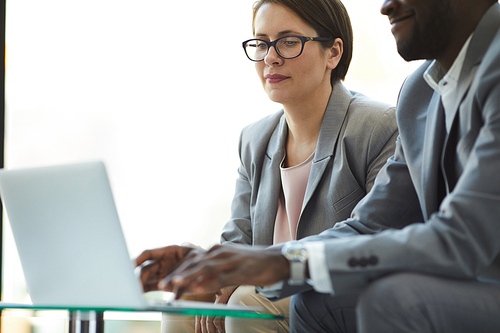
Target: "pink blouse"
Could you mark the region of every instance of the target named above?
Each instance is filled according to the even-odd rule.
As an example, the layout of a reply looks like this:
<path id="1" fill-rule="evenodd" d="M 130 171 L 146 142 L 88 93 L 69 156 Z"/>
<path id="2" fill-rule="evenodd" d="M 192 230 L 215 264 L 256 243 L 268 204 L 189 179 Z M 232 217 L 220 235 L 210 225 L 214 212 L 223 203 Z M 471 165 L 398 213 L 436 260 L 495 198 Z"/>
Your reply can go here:
<path id="1" fill-rule="evenodd" d="M 312 163 L 315 153 L 314 153 L 305 161 L 298 165 L 288 168 L 283 167 L 283 160 L 280 167 L 281 174 L 282 190 L 278 202 L 278 207 L 274 230 L 273 244 L 277 244 L 296 239 L 296 232 L 299 219 L 301 212 L 309 175 Z"/>

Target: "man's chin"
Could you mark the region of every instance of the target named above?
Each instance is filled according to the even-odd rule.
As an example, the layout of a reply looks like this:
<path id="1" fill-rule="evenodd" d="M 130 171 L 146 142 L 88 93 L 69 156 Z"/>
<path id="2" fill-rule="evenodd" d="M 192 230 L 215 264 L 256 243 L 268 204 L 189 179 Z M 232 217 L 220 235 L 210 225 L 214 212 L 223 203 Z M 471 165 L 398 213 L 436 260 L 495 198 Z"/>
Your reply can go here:
<path id="1" fill-rule="evenodd" d="M 399 54 L 404 60 L 408 62 L 418 60 L 423 60 L 430 59 L 424 53 L 422 49 L 414 47 L 406 43 L 398 43 L 397 45 L 397 49 Z"/>

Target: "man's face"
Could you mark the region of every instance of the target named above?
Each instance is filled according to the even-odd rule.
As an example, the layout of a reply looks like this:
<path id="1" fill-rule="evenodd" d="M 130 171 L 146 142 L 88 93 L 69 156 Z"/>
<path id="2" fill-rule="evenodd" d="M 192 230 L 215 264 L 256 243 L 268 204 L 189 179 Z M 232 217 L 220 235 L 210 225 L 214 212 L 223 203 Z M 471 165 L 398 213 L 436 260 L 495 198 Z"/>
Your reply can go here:
<path id="1" fill-rule="evenodd" d="M 440 57 L 448 46 L 451 40 L 451 35 L 456 25 L 456 20 L 453 14 L 453 0 L 385 0 L 381 9 L 381 13 L 388 16 L 392 26 L 391 30 L 395 38 L 397 44 L 398 52 L 406 61 L 421 59 L 435 59 Z"/>

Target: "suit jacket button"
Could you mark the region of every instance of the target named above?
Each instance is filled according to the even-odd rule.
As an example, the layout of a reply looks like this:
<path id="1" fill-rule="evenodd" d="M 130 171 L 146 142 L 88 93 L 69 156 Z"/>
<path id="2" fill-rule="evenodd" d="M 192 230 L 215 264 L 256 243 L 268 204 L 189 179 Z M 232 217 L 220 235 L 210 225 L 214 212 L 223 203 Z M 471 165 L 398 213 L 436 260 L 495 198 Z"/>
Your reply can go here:
<path id="1" fill-rule="evenodd" d="M 358 260 L 355 258 L 350 258 L 348 262 L 348 265 L 351 267 L 356 267 L 358 264 Z"/>
<path id="2" fill-rule="evenodd" d="M 369 264 L 369 260 L 367 258 L 363 257 L 359 260 L 359 264 L 361 267 L 365 267 Z"/>
<path id="3" fill-rule="evenodd" d="M 370 256 L 368 260 L 368 262 L 369 264 L 374 266 L 378 264 L 378 257 L 374 256 Z"/>

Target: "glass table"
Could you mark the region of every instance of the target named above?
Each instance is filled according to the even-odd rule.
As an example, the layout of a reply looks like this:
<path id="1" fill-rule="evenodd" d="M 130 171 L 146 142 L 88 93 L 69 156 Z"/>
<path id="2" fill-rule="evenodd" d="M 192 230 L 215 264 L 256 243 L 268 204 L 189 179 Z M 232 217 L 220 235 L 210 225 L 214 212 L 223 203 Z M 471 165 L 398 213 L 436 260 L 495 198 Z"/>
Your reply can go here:
<path id="1" fill-rule="evenodd" d="M 104 333 L 104 312 L 108 311 L 119 312 L 159 312 L 180 315 L 190 316 L 199 315 L 215 317 L 229 317 L 246 318 L 265 319 L 280 320 L 284 318 L 267 313 L 262 313 L 258 312 L 259 308 L 228 307 L 224 305 L 209 306 L 200 302 L 184 301 L 180 301 L 171 307 L 157 307 L 139 308 L 135 309 L 131 308 L 99 307 L 83 307 L 61 306 L 35 306 L 27 304 L 12 303 L 0 302 L 0 311 L 8 309 L 16 309 L 37 311 L 42 310 L 65 310 L 69 312 L 69 333 Z"/>

